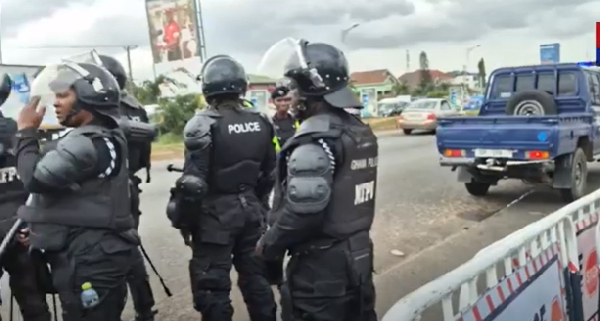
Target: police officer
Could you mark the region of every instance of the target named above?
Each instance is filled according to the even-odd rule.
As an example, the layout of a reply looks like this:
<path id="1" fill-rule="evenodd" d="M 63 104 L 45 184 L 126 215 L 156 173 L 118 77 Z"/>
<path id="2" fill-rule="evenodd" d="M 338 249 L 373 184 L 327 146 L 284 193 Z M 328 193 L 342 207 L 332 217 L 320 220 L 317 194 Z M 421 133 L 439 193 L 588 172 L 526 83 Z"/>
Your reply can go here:
<path id="1" fill-rule="evenodd" d="M 136 314 L 136 321 L 152 321 L 157 311 L 153 310 L 155 302 L 150 284 L 148 275 L 143 257 L 139 249 L 134 252 L 134 257 L 135 263 L 128 279 L 129 288 L 131 293 Z M 128 140 L 130 186 L 131 206 L 131 210 L 136 230 L 139 226 L 139 221 L 141 213 L 139 208 L 141 191 L 139 187 L 141 179 L 135 175 L 142 168 L 146 168 L 146 182 L 150 181 L 149 171 L 150 171 L 151 142 L 137 142 Z M 127 77 L 126 72 L 122 65 L 115 58 L 104 55 L 99 55 L 102 64 L 115 78 L 121 91 L 121 96 L 120 113 L 122 117 L 126 117 L 130 120 L 140 122 L 149 123 L 149 118 L 143 106 L 138 102 L 136 98 L 130 95 L 124 90 L 127 83 Z"/>
<path id="2" fill-rule="evenodd" d="M 51 321 L 51 315 L 46 302 L 46 292 L 43 286 L 43 281 L 42 277 L 46 276 L 45 264 L 35 260 L 36 256 L 30 256 L 26 245 L 12 241 L 0 258 L 0 277 L 4 270 L 10 274 L 9 282 L 12 294 L 18 303 L 24 321 Z M 16 159 L 10 151 L 12 147 L 12 140 L 17 131 L 17 123 L 11 118 L 6 118 L 0 112 L 0 232 L 3 239 L 17 219 L 16 216 L 18 207 L 24 204 L 28 195 L 17 175 Z M 11 79 L 4 74 L 0 92 L 0 106 L 5 102 L 11 92 Z"/>
<path id="3" fill-rule="evenodd" d="M 274 123 L 279 146 L 284 146 L 288 139 L 290 139 L 295 133 L 300 123 L 291 115 L 289 110 L 290 108 L 291 98 L 289 84 L 287 81 L 280 81 L 271 95 L 271 96 L 276 108 L 276 112 L 272 119 L 273 123 Z"/>
<path id="4" fill-rule="evenodd" d="M 268 118 L 257 112 L 244 107 L 240 97 L 247 89 L 247 78 L 243 67 L 231 57 L 219 54 L 206 61 L 201 72 L 202 89 L 209 106 L 195 115 L 184 127 L 185 160 L 183 175 L 175 183 L 188 200 L 182 206 L 186 216 L 195 218 L 194 222 L 186 223 L 192 236 L 193 255 L 189 266 L 194 308 L 201 313 L 204 321 L 232 321 L 233 310 L 230 298 L 231 283 L 230 272 L 233 263 L 238 274 L 238 285 L 246 303 L 250 319 L 254 321 L 276 321 L 276 306 L 272 290 L 264 274 L 264 263 L 254 254 L 254 247 L 264 229 L 265 211 L 260 201 L 272 189 L 273 181 L 270 175 L 275 165 L 275 152 L 271 141 L 274 134 L 273 128 Z M 173 225 L 178 228 L 182 228 L 179 220 L 170 215 Z"/>
<path id="5" fill-rule="evenodd" d="M 373 266 L 373 251 L 369 233 L 374 217 L 378 149 L 377 140 L 370 128 L 343 109 L 361 106 L 349 88 L 348 65 L 343 53 L 331 45 L 299 41 L 296 45 L 301 56 L 294 54 L 286 65 L 285 75 L 295 81 L 293 110 L 302 122 L 298 131 L 282 150 L 278 161 L 276 190 L 273 208 L 274 223 L 257 244 L 257 252 L 270 261 L 280 258 L 288 251 L 291 257 L 286 270 L 286 280 L 281 288 L 282 312 L 283 320 L 315 320 L 376 321 L 374 308 L 375 296 L 372 276 Z"/>
<path id="6" fill-rule="evenodd" d="M 50 266 L 54 284 L 61 302 L 64 321 L 84 320 L 89 321 L 119 320 L 125 304 L 127 292 L 126 278 L 132 267 L 131 257 L 139 242 L 129 208 L 129 180 L 127 168 L 127 144 L 123 133 L 118 127 L 120 93 L 118 85 L 113 76 L 103 68 L 93 64 L 64 62 L 45 67 L 32 84 L 32 101 L 21 110 L 17 123 L 19 131 L 16 135 L 15 146 L 17 170 L 27 192 L 32 193 L 25 206 L 18 209 L 18 217 L 28 223 L 30 231 L 28 241 L 33 249 L 43 249 Z M 45 106 L 53 103 L 56 116 L 62 126 L 74 128 L 56 143 L 56 147 L 42 156 L 37 141 L 37 132 L 45 112 Z M 98 294 L 98 299 L 81 300 L 81 291 L 89 287 Z"/>

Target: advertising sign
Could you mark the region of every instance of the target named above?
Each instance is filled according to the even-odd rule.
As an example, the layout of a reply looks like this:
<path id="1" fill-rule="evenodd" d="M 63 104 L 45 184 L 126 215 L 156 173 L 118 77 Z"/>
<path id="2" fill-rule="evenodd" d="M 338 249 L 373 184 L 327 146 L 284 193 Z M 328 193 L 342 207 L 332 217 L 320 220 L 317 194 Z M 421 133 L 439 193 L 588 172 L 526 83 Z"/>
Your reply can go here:
<path id="1" fill-rule="evenodd" d="M 361 111 L 361 117 L 366 118 L 371 117 L 375 117 L 377 114 L 377 91 L 374 89 L 362 89 L 361 92 L 361 100 L 363 107 Z"/>
<path id="2" fill-rule="evenodd" d="M 31 84 L 35 76 L 44 66 L 22 65 L 0 65 L 0 75 L 5 73 L 9 75 L 13 83 L 11 94 L 5 102 L 0 108 L 0 110 L 5 117 L 16 119 L 22 107 L 29 102 L 30 96 Z M 41 127 L 54 127 L 59 125 L 54 113 L 52 105 L 46 106 L 47 110 Z"/>
<path id="3" fill-rule="evenodd" d="M 598 315 L 598 298 L 599 276 L 597 252 L 595 245 L 595 226 L 592 225 L 585 229 L 578 231 L 577 238 L 578 247 L 579 251 L 580 265 L 583 280 L 581 285 L 582 289 L 582 300 L 584 320 L 590 320 Z"/>
<path id="4" fill-rule="evenodd" d="M 548 321 L 566 321 L 564 301 L 562 293 L 561 271 L 557 254 L 555 256 L 537 269 L 527 266 L 522 267 L 507 278 L 503 280 L 494 287 L 486 291 L 468 312 L 461 315 L 463 321 L 513 321 L 517 320 Z"/>
<path id="5" fill-rule="evenodd" d="M 195 15 L 195 4 L 194 0 L 146 0 L 146 8 L 147 16 L 153 60 L 156 75 L 171 73 L 177 70 L 183 70 L 181 73 L 191 72 L 193 75 L 197 75 L 201 69 L 200 53 L 198 39 L 198 30 Z"/>
<path id="6" fill-rule="evenodd" d="M 450 101 L 453 106 L 456 106 L 457 104 L 457 92 L 454 90 L 453 89 L 450 93 Z"/>
<path id="7" fill-rule="evenodd" d="M 552 44 L 550 44 L 540 45 L 540 58 L 541 64 L 555 64 L 560 63 L 560 44 L 556 43 Z"/>

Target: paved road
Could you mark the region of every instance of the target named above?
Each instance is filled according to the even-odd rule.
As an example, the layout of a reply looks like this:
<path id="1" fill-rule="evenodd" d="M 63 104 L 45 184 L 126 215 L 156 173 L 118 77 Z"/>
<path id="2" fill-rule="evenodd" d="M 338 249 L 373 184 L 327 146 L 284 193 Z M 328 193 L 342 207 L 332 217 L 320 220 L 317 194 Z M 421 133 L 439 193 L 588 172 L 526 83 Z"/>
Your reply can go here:
<path id="1" fill-rule="evenodd" d="M 453 268 L 476 253 L 483 246 L 490 243 L 556 209 L 561 205 L 553 191 L 540 186 L 506 211 L 505 206 L 531 191 L 534 187 L 518 182 L 504 182 L 491 190 L 490 195 L 484 199 L 471 198 L 449 169 L 439 167 L 434 137 L 430 135 L 405 136 L 400 134 L 388 134 L 380 137 L 379 177 L 377 189 L 377 214 L 373 229 L 373 236 L 376 247 L 376 281 L 378 288 L 378 310 L 382 313 L 397 299 L 427 281 Z M 166 163 L 155 164 L 152 173 L 152 183 L 143 185 L 141 232 L 146 249 L 174 292 L 174 297 L 166 298 L 156 278 L 151 276 L 159 306 L 159 320 L 197 320 L 198 316 L 192 309 L 188 280 L 187 263 L 191 253 L 183 245 L 178 233 L 171 228 L 164 213 L 168 190 L 178 175 L 166 172 Z M 238 291 L 234 290 L 233 297 L 236 310 L 235 321 L 248 321 L 244 305 Z M 124 316 L 124 321 L 133 318 L 130 306 Z M 405 256 L 391 255 L 391 250 L 400 250 Z M 599 182 L 598 175 L 594 172 L 593 181 Z"/>

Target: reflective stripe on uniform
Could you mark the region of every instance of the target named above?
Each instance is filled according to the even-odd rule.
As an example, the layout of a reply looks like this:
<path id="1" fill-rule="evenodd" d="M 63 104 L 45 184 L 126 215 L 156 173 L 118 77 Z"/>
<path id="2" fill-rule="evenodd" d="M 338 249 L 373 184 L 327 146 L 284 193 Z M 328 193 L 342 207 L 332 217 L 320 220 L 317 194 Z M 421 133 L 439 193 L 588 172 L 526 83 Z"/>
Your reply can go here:
<path id="1" fill-rule="evenodd" d="M 281 150 L 281 148 L 277 137 L 273 137 L 272 141 L 275 148 L 275 150 L 278 154 Z"/>

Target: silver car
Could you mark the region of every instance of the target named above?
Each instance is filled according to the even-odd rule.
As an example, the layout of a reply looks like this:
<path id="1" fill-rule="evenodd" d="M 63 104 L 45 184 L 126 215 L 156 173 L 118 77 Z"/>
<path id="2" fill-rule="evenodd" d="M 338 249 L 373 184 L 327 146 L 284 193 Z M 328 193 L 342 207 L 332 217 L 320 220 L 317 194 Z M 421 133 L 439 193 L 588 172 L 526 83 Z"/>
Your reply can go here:
<path id="1" fill-rule="evenodd" d="M 404 134 L 409 135 L 415 130 L 423 130 L 435 133 L 438 124 L 437 119 L 440 117 L 459 116 L 460 112 L 451 105 L 446 99 L 436 98 L 425 98 L 413 102 L 403 110 L 402 114 L 398 117 L 397 127 L 403 130 Z"/>

